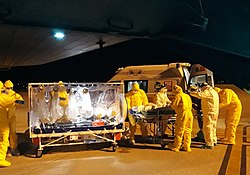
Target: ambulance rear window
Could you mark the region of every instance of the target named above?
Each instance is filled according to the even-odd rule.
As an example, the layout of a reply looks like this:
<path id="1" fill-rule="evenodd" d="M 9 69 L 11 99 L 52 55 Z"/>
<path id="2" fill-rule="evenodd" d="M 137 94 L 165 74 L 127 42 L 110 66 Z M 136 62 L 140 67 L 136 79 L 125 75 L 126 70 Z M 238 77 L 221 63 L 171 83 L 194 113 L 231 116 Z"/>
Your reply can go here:
<path id="1" fill-rule="evenodd" d="M 132 80 L 126 80 L 125 82 L 124 80 L 125 93 L 126 93 L 132 89 L 132 83 L 137 82 L 140 86 L 141 90 L 142 88 L 147 94 L 148 90 L 148 81 L 146 80 L 136 80 L 138 81 Z"/>

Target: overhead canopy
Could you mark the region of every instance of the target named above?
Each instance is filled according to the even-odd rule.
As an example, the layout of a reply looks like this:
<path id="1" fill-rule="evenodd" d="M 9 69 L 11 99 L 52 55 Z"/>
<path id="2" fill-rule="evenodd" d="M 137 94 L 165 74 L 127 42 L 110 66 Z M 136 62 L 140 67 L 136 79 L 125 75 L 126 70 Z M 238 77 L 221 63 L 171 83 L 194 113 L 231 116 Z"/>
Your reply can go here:
<path id="1" fill-rule="evenodd" d="M 203 46 L 250 58 L 250 31 L 249 33 L 250 23 L 249 17 L 250 11 L 250 1 L 219 0 L 156 0 L 150 1 L 140 0 L 136 1 L 132 0 L 121 1 L 113 0 L 74 0 L 70 1 L 66 0 L 18 0 L 1 0 L 0 3 L 0 67 L 7 67 L 42 64 L 76 55 L 96 49 L 128 40 L 132 38 L 142 38 L 159 39 L 163 42 L 170 39 Z M 54 40 L 51 33 L 54 29 L 61 29 L 65 30 L 66 36 L 64 40 L 59 42 Z"/>
<path id="2" fill-rule="evenodd" d="M 135 1 L 131 0 L 122 1 L 116 0 L 52 0 L 0 0 L 0 68 L 7 68 L 21 66 L 39 65 L 70 57 L 101 48 L 105 48 L 118 43 L 136 43 L 136 40 L 154 41 L 164 49 L 161 50 L 166 59 L 165 63 L 169 63 L 167 53 L 175 53 L 182 58 L 186 58 L 188 60 L 170 60 L 173 61 L 183 61 L 199 63 L 209 68 L 217 74 L 232 80 L 237 84 L 249 84 L 250 67 L 250 22 L 249 18 L 250 10 L 250 1 L 245 0 L 241 1 L 229 0 L 154 0 L 150 1 L 140 0 Z M 56 29 L 62 29 L 66 35 L 64 39 L 59 41 L 53 38 L 52 33 Z M 236 69 L 238 65 L 242 65 L 240 69 Z M 132 52 L 136 49 L 132 48 Z"/>
<path id="3" fill-rule="evenodd" d="M 100 34 L 99 35 L 85 32 L 69 30 L 64 30 L 65 34 L 66 34 L 65 39 L 59 40 L 53 37 L 53 30 L 49 28 L 33 27 L 26 26 L 8 25 L 0 25 L 0 68 L 7 68 L 19 66 L 26 66 L 39 65 L 55 61 L 76 55 L 93 50 L 98 49 L 102 47 L 100 41 L 105 41 L 105 46 L 107 46 L 119 43 L 128 40 L 130 37 Z"/>

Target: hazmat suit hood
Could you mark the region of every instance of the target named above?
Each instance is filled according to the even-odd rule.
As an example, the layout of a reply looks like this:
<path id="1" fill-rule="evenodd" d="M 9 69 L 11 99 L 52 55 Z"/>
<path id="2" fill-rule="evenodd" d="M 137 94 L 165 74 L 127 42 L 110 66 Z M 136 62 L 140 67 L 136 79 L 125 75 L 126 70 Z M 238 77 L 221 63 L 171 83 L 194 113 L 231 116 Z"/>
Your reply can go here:
<path id="1" fill-rule="evenodd" d="M 4 87 L 7 88 L 13 88 L 14 85 L 13 84 L 10 80 L 6 80 L 4 84 Z"/>
<path id="2" fill-rule="evenodd" d="M 166 87 L 162 87 L 160 90 L 161 93 L 167 93 L 167 88 Z"/>
<path id="3" fill-rule="evenodd" d="M 133 83 L 132 88 L 133 91 L 138 91 L 140 88 L 138 83 Z"/>
<path id="4" fill-rule="evenodd" d="M 61 81 L 59 81 L 58 84 L 60 86 L 64 86 L 64 83 Z"/>
<path id="5" fill-rule="evenodd" d="M 198 87 L 196 86 L 190 86 L 190 91 L 197 91 L 198 89 Z"/>
<path id="6" fill-rule="evenodd" d="M 173 88 L 173 93 L 176 94 L 183 93 L 183 91 L 181 87 L 177 85 L 176 84 Z"/>
<path id="7" fill-rule="evenodd" d="M 202 82 L 201 89 L 203 91 L 208 88 L 211 87 L 208 83 L 204 82 L 203 84 Z"/>
<path id="8" fill-rule="evenodd" d="M 214 90 L 218 93 L 220 93 L 222 89 L 218 87 L 214 87 Z"/>

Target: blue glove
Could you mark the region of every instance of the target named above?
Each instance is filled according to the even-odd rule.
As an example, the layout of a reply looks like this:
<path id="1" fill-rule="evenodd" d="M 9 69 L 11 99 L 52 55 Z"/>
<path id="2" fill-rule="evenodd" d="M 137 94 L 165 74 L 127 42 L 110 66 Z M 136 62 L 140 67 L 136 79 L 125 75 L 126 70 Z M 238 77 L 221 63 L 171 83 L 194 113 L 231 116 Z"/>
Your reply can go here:
<path id="1" fill-rule="evenodd" d="M 20 104 L 24 104 L 24 101 L 22 100 L 16 100 L 15 103 Z"/>
<path id="2" fill-rule="evenodd" d="M 131 108 L 129 111 L 129 114 L 134 114 L 135 113 Z"/>

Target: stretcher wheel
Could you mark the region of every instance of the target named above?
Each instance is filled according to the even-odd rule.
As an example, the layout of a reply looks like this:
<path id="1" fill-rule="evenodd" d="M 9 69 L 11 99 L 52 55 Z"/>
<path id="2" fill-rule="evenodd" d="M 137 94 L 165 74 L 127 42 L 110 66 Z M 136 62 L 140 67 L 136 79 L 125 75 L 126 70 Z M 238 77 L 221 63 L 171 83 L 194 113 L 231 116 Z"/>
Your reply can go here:
<path id="1" fill-rule="evenodd" d="M 165 148 L 166 144 L 164 142 L 160 142 L 162 143 L 160 144 L 162 148 Z"/>
<path id="2" fill-rule="evenodd" d="M 38 150 L 37 148 L 36 152 L 36 156 L 37 158 L 41 158 L 42 156 L 42 150 Z"/>
<path id="3" fill-rule="evenodd" d="M 31 141 L 30 136 L 29 129 L 27 129 L 24 134 L 25 134 L 25 137 L 29 140 Z"/>
<path id="4" fill-rule="evenodd" d="M 112 152 L 115 152 L 116 151 L 118 146 L 117 145 L 113 145 L 111 146 Z"/>

